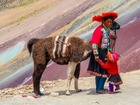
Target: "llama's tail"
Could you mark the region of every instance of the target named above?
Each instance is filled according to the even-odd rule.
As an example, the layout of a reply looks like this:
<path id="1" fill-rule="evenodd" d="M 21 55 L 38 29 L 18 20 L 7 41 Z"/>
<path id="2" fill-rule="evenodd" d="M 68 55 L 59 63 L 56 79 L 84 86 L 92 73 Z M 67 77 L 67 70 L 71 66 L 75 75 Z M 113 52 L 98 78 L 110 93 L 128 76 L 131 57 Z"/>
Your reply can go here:
<path id="1" fill-rule="evenodd" d="M 34 38 L 33 38 L 29 40 L 27 44 L 27 48 L 30 54 L 31 54 L 32 50 L 33 43 L 34 44 L 40 39 Z"/>

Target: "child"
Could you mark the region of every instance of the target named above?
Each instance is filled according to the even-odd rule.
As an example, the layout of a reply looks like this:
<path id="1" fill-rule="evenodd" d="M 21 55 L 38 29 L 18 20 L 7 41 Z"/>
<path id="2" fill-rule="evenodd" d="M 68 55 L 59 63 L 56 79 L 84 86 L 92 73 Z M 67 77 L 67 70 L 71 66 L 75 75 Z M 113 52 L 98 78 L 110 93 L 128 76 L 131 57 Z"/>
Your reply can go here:
<path id="1" fill-rule="evenodd" d="M 107 55 L 107 61 L 105 64 L 102 60 L 98 59 L 97 61 L 101 66 L 102 68 L 106 68 L 108 72 L 110 75 L 108 80 L 109 84 L 109 93 L 112 94 L 114 93 L 114 85 L 116 88 L 115 90 L 119 90 L 120 88 L 120 86 L 119 85 L 123 83 L 120 76 L 118 72 L 118 68 L 117 61 L 119 60 L 120 56 L 120 55 L 114 52 L 109 53 L 111 52 L 109 52 Z"/>

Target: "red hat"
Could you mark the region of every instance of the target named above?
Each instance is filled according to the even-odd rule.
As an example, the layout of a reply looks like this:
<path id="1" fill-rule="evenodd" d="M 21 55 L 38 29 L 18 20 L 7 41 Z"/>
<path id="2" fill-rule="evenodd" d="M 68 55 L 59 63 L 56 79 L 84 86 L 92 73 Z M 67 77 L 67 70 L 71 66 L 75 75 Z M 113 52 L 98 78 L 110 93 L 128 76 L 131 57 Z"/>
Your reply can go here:
<path id="1" fill-rule="evenodd" d="M 120 56 L 120 55 L 114 52 L 108 52 L 107 55 L 108 60 L 112 62 L 117 62 L 119 60 Z"/>
<path id="2" fill-rule="evenodd" d="M 92 20 L 93 21 L 95 21 L 102 22 L 103 18 L 107 17 L 108 16 L 112 16 L 114 21 L 118 16 L 118 14 L 114 12 L 104 12 L 106 13 L 102 13 L 102 15 L 98 15 L 93 17 Z"/>
<path id="3" fill-rule="evenodd" d="M 113 57 L 114 61 L 118 61 L 120 57 L 120 55 L 114 52 L 112 52 Z"/>

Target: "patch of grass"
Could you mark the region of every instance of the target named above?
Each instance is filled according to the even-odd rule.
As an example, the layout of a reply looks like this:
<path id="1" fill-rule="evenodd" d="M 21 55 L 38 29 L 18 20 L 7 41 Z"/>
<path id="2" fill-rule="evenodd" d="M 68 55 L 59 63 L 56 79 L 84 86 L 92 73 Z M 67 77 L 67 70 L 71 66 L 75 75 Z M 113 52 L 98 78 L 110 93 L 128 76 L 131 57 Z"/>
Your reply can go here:
<path id="1" fill-rule="evenodd" d="M 4 25 L 0 26 L 0 28 L 3 28 L 3 27 L 9 26 L 17 23 L 18 26 L 20 24 L 21 21 L 25 20 L 25 19 L 28 19 L 28 18 L 36 15 L 47 9 L 47 8 L 49 8 L 60 2 L 61 0 L 58 0 L 58 1 L 52 3 L 49 3 L 39 9 L 37 9 L 21 17 L 16 19 L 16 20 L 14 20 Z M 35 1 L 38 1 L 38 0 L 26 0 L 26 1 L 30 1 L 31 3 L 33 3 L 33 1 L 35 2 Z M 26 4 L 27 7 L 27 4 L 29 4 L 29 3 L 23 3 L 25 7 L 25 4 Z M 32 1 L 32 2 L 31 1 Z M 25 8 L 26 8 L 26 7 Z"/>
<path id="2" fill-rule="evenodd" d="M 12 7 L 13 8 L 17 7 L 26 6 L 32 3 L 34 3 L 40 0 L 20 0 L 22 1 Z"/>
<path id="3" fill-rule="evenodd" d="M 32 3 L 34 3 L 40 0 L 3 0 L 1 1 L 0 2 L 0 10 L 3 10 L 13 8 L 19 7 L 26 6 Z"/>
<path id="4" fill-rule="evenodd" d="M 42 8 L 34 11 L 29 14 L 18 19 L 9 23 L 2 27 L 0 27 L 1 28 L 5 27 L 6 26 L 13 25 L 11 24 L 19 23 L 24 20 L 32 16 L 34 16 L 38 14 L 50 6 L 45 6 L 47 7 L 42 7 Z"/>

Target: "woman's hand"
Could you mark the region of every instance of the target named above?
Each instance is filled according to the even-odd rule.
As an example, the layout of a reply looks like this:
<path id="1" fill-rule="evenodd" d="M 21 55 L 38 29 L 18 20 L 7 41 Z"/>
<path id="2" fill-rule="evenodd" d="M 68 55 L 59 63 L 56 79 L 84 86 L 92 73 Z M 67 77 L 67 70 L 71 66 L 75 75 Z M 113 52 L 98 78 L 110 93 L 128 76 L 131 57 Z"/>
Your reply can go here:
<path id="1" fill-rule="evenodd" d="M 98 63 L 100 59 L 99 60 L 99 56 L 95 56 L 95 59 Z"/>

